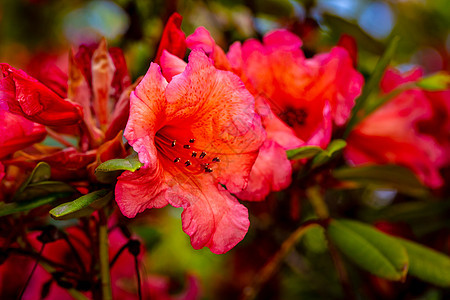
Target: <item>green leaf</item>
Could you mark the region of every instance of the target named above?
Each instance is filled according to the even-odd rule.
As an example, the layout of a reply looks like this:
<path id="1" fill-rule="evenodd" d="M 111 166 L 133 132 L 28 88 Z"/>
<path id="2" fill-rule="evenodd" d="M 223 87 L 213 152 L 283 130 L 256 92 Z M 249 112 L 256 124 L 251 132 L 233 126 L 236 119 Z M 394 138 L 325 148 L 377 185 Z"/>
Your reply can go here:
<path id="1" fill-rule="evenodd" d="M 86 216 L 90 215 L 95 211 L 105 206 L 113 197 L 113 191 L 107 189 L 103 189 L 88 194 L 70 202 L 65 203 L 58 206 L 54 208 L 50 211 L 50 215 L 57 220 L 64 220 Z"/>
<path id="2" fill-rule="evenodd" d="M 30 200 L 52 194 L 57 193 L 74 193 L 75 189 L 69 185 L 63 182 L 55 181 L 41 181 L 43 182 L 32 183 L 27 186 L 24 191 L 16 196 L 15 201 L 25 201 Z"/>
<path id="3" fill-rule="evenodd" d="M 316 167 L 325 163 L 329 161 L 335 157 L 341 150 L 345 148 L 347 144 L 344 140 L 340 139 L 336 139 L 336 140 L 331 141 L 326 150 L 323 151 L 317 154 L 313 161 L 313 167 Z"/>
<path id="4" fill-rule="evenodd" d="M 448 89 L 450 86 L 450 74 L 449 74 L 445 72 L 439 72 L 423 78 L 416 82 L 416 85 L 421 88 L 427 90 L 432 91 L 436 91 Z"/>
<path id="5" fill-rule="evenodd" d="M 366 224 L 349 220 L 332 220 L 327 228 L 327 233 L 331 240 L 338 248 L 345 255 L 358 266 L 375 275 L 390 280 L 400 281 L 404 279 L 408 270 L 409 261 L 407 253 L 404 247 L 394 238 Z"/>
<path id="6" fill-rule="evenodd" d="M 389 64 L 396 51 L 400 37 L 394 36 L 387 47 L 385 51 L 378 61 L 369 79 L 366 83 L 361 94 L 357 99 L 355 105 L 352 110 L 351 116 L 344 134 L 345 139 L 349 134 L 351 130 L 358 122 L 362 120 L 361 116 L 359 114 L 360 110 L 364 109 L 370 94 L 375 90 L 377 90 L 379 83 L 386 68 Z"/>
<path id="7" fill-rule="evenodd" d="M 16 213 L 21 212 L 27 211 L 53 202 L 57 200 L 71 195 L 71 193 L 53 193 L 55 194 L 48 195 L 34 199 L 33 200 L 16 202 L 6 204 L 2 202 L 0 204 L 0 217 Z"/>
<path id="8" fill-rule="evenodd" d="M 428 190 L 422 184 L 412 171 L 404 167 L 395 165 L 369 165 L 371 166 L 349 167 L 333 170 L 332 175 L 336 178 L 343 181 L 351 181 L 355 183 L 359 186 L 370 185 L 380 187 L 388 187 L 396 189 L 402 193 L 417 196 L 425 196 L 428 194 Z"/>
<path id="9" fill-rule="evenodd" d="M 324 150 L 317 146 L 304 146 L 294 149 L 288 150 L 286 151 L 288 159 L 290 160 L 294 160 L 308 158 L 312 157 Z"/>
<path id="10" fill-rule="evenodd" d="M 409 256 L 410 262 L 409 273 L 414 276 L 424 281 L 443 287 L 450 287 L 450 258 L 444 254 L 438 252 L 434 250 L 413 242 L 401 238 L 397 238 L 397 241 L 404 246 Z"/>
<path id="11" fill-rule="evenodd" d="M 138 156 L 136 152 L 123 159 L 115 159 L 109 160 L 101 164 L 96 168 L 95 173 L 96 176 L 99 181 L 105 183 L 109 183 L 114 182 L 116 178 L 120 175 L 122 171 L 129 171 L 133 172 L 139 169 L 143 164 L 139 161 Z"/>
<path id="12" fill-rule="evenodd" d="M 51 175 L 51 169 L 49 165 L 47 163 L 43 162 L 39 162 L 33 170 L 29 177 L 28 177 L 16 192 L 13 198 L 14 199 L 15 199 L 20 196 L 21 193 L 26 189 L 29 184 L 36 183 L 50 179 Z"/>

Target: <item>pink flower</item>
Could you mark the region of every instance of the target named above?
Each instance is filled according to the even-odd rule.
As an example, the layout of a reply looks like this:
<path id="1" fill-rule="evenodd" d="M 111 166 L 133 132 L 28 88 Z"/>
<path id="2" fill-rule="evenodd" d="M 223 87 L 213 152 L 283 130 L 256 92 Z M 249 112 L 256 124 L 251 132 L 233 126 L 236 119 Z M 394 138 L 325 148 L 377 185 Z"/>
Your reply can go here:
<path id="1" fill-rule="evenodd" d="M 18 150 L 25 148 L 43 140 L 47 134 L 44 126 L 30 121 L 19 115 L 14 114 L 0 108 L 0 159 L 4 158 Z"/>
<path id="2" fill-rule="evenodd" d="M 145 165 L 135 173 L 127 172 L 120 176 L 116 188 L 116 200 L 123 214 L 128 217 L 132 217 L 148 208 L 162 207 L 169 203 L 173 206 L 185 208 L 182 215 L 183 230 L 190 236 L 193 247 L 199 249 L 206 246 L 214 253 L 225 253 L 242 240 L 248 229 L 249 223 L 247 209 L 229 194 L 242 191 L 247 184 L 249 174 L 265 136 L 259 117 L 254 111 L 254 100 L 237 76 L 229 72 L 217 70 L 203 52 L 194 49 L 190 55 L 186 69 L 167 83 L 156 63 L 151 65 L 146 75 L 131 96 L 131 108 L 130 117 L 125 132 L 125 137 L 139 155 L 139 159 Z"/>
<path id="3" fill-rule="evenodd" d="M 0 77 L 0 108 L 22 116 L 34 122 L 50 126 L 72 125 L 76 124 L 82 119 L 83 115 L 80 107 L 76 104 L 64 99 L 47 87 L 35 79 L 24 72 L 2 63 L 0 66 L 3 78 Z"/>
<path id="4" fill-rule="evenodd" d="M 444 159 L 444 154 L 442 148 L 433 136 L 419 130 L 418 124 L 433 123 L 433 115 L 440 112 L 433 112 L 433 106 L 445 106 L 444 101 L 440 102 L 439 97 L 429 98 L 434 93 L 427 93 L 417 88 L 410 88 L 392 99 L 361 122 L 351 133 L 347 141 L 348 145 L 345 151 L 345 155 L 349 161 L 357 165 L 369 163 L 382 164 L 398 164 L 409 168 L 428 186 L 435 188 L 442 185 L 442 179 L 439 173 L 439 169 Z M 382 80 L 381 85 L 383 92 L 387 93 L 404 83 L 417 80 L 421 75 L 421 71 L 416 69 L 401 75 L 397 70 L 387 70 Z M 439 132 L 441 127 L 449 127 L 447 120 L 445 124 L 433 124 L 434 131 Z M 449 112 L 444 110 L 445 115 Z"/>

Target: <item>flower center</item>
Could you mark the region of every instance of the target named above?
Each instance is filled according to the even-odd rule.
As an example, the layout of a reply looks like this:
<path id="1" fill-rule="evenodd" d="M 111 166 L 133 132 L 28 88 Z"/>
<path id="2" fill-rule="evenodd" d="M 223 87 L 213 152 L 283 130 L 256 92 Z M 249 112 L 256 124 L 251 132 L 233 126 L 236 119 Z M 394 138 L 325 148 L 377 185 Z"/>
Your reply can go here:
<path id="1" fill-rule="evenodd" d="M 158 131 L 155 136 L 155 145 L 159 153 L 177 167 L 188 173 L 194 174 L 209 173 L 213 172 L 213 165 L 220 162 L 220 158 L 216 156 L 213 156 L 205 151 L 196 147 L 195 144 L 195 138 L 193 137 L 184 140 L 182 139 L 173 139 L 164 135 L 164 134 Z"/>
<path id="2" fill-rule="evenodd" d="M 279 114 L 279 117 L 287 124 L 291 127 L 294 127 L 294 125 L 305 125 L 308 114 L 306 110 L 303 108 L 299 108 L 287 107 L 284 111 Z"/>

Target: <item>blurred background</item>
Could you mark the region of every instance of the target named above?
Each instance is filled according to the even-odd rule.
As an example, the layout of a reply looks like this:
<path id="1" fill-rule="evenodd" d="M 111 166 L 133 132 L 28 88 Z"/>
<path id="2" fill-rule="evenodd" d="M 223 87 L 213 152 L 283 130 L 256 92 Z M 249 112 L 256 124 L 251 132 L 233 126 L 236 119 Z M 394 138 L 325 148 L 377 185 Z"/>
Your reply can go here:
<path id="1" fill-rule="evenodd" d="M 26 70 L 29 65 L 50 60 L 67 69 L 67 54 L 70 47 L 97 42 L 104 35 L 110 45 L 123 48 L 133 80 L 144 74 L 153 58 L 166 20 L 175 10 L 184 17 L 182 27 L 187 36 L 199 26 L 205 26 L 225 52 L 233 41 L 254 37 L 259 38 L 274 28 L 288 28 L 303 38 L 305 55 L 310 56 L 336 45 L 343 33 L 352 36 L 358 45 L 358 68 L 365 76 L 370 72 L 391 38 L 396 35 L 402 37 L 393 62 L 405 71 L 413 65 L 421 65 L 427 74 L 442 70 L 450 71 L 450 2 L 446 0 L 269 0 L 164 1 L 130 0 L 107 1 L 61 0 L 0 0 L 0 61 Z M 283 241 L 298 226 L 299 221 L 314 217 L 310 204 L 299 201 L 301 187 L 292 187 L 287 191 L 271 195 L 265 202 L 246 204 L 250 209 L 251 226 L 246 238 L 235 249 L 224 255 L 214 255 L 206 249 L 197 251 L 192 249 L 187 235 L 182 232 L 180 216 L 182 210 L 170 208 L 148 211 L 132 221 L 132 231 L 142 237 L 146 245 L 147 255 L 143 268 L 147 274 L 159 274 L 171 278 L 172 293 L 183 290 L 187 273 L 198 277 L 204 299 L 234 299 L 278 249 Z M 449 202 L 419 202 L 407 197 L 399 197 L 395 190 L 367 189 L 352 193 L 330 192 L 330 207 L 335 215 L 351 217 L 371 222 L 381 219 L 399 223 L 394 229 L 407 236 L 412 232 L 442 251 L 450 247 L 448 233 Z M 279 273 L 271 280 L 260 294 L 260 299 L 342 299 L 344 295 L 321 229 L 308 233 L 303 241 L 289 257 Z M 356 295 L 362 299 L 444 299 L 449 293 L 412 279 L 405 284 L 388 282 L 360 272 L 357 268 L 348 270 Z"/>

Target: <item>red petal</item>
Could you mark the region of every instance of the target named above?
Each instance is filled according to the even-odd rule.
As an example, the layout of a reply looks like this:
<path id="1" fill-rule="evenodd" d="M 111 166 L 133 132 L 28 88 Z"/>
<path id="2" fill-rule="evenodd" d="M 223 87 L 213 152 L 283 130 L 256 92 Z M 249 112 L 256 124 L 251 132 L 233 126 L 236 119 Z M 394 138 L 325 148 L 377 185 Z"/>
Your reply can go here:
<path id="1" fill-rule="evenodd" d="M 53 126 L 70 125 L 77 124 L 82 118 L 82 111 L 80 106 L 62 98 L 41 83 L 24 72 L 13 68 L 6 64 L 0 64 L 0 68 L 2 69 L 4 78 L 0 80 L 0 107 L 8 107 L 9 111 L 21 115 L 30 120 L 45 125 Z"/>
<path id="2" fill-rule="evenodd" d="M 181 28 L 182 16 L 175 12 L 172 14 L 167 22 L 162 34 L 161 40 L 158 48 L 154 62 L 159 64 L 160 60 L 163 50 L 166 50 L 174 55 L 184 59 L 187 47 L 186 44 L 185 35 Z"/>

